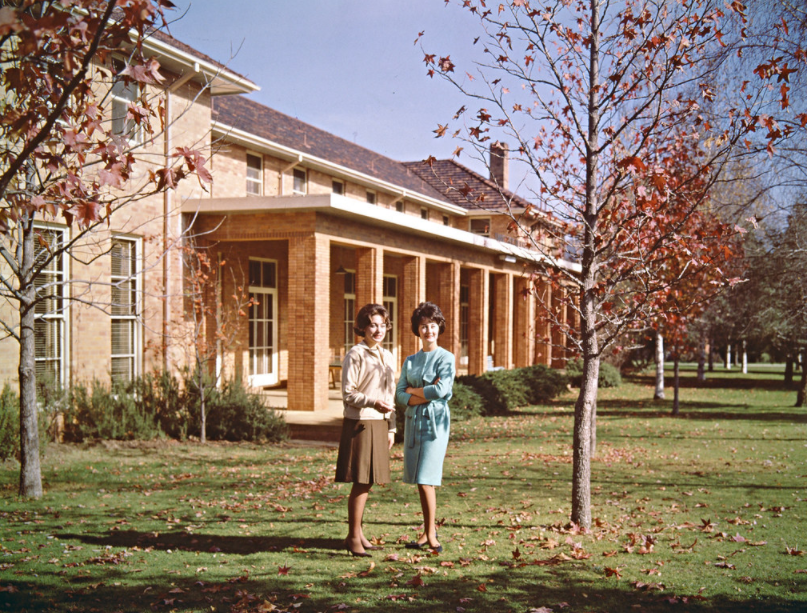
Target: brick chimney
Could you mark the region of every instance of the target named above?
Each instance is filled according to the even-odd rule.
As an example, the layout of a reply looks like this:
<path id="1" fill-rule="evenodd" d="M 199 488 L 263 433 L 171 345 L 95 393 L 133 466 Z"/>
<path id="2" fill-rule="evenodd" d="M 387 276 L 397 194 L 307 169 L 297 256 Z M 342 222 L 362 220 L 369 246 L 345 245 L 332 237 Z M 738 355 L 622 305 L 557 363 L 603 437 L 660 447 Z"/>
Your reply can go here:
<path id="1" fill-rule="evenodd" d="M 489 162 L 490 172 L 490 179 L 495 182 L 503 189 L 508 189 L 509 174 L 508 159 L 508 147 L 506 143 L 497 141 L 490 144 L 490 158 Z"/>

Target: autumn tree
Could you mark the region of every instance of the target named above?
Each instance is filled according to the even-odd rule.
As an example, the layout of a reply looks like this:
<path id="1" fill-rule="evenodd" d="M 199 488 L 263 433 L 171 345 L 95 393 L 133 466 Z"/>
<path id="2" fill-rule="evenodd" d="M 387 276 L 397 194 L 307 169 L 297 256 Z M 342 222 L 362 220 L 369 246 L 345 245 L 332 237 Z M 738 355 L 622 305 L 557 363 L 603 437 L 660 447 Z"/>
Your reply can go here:
<path id="1" fill-rule="evenodd" d="M 37 420 L 35 348 L 35 332 L 39 308 L 64 309 L 69 300 L 82 300 L 82 281 L 45 274 L 64 258 L 79 257 L 75 251 L 105 229 L 120 210 L 171 186 L 194 172 L 202 180 L 209 181 L 200 152 L 181 148 L 152 163 L 149 173 L 135 171 L 138 149 L 163 133 L 166 111 L 154 88 L 163 81 L 157 60 L 144 54 L 143 39 L 154 29 L 165 25 L 164 10 L 173 6 L 168 0 L 70 0 L 54 1 L 3 0 L 0 4 L 0 89 L 3 93 L 0 105 L 0 293 L 14 308 L 15 316 L 1 318 L 2 330 L 19 344 L 20 436 L 21 467 L 19 493 L 26 498 L 42 495 Z M 134 93 L 132 101 L 115 115 L 111 92 L 122 89 Z M 56 222 L 70 229 L 63 238 L 42 228 L 41 223 Z M 130 138 L 135 131 L 141 138 Z M 86 257 L 99 258 L 97 252 Z"/>
<path id="2" fill-rule="evenodd" d="M 692 226 L 691 219 L 708 204 L 709 194 L 733 156 L 771 152 L 807 118 L 793 116 L 789 108 L 789 79 L 797 67 L 775 55 L 767 57 L 734 88 L 715 89 L 716 76 L 732 62 L 749 28 L 742 2 L 675 0 L 660 3 L 642 0 L 613 3 L 605 0 L 553 1 L 512 0 L 500 3 L 467 0 L 458 4 L 478 18 L 481 28 L 471 34 L 480 59 L 458 69 L 449 54 L 424 53 L 428 72 L 455 85 L 477 108 L 460 112 L 437 130 L 462 140 L 464 153 L 483 159 L 491 141 L 515 143 L 515 161 L 528 175 L 523 185 L 531 187 L 535 209 L 513 217 L 514 230 L 529 241 L 537 209 L 563 223 L 553 243 L 574 245 L 565 251 L 579 254 L 580 274 L 559 266 L 548 252 L 544 272 L 555 284 L 574 287 L 580 325 L 569 338 L 583 358 L 583 380 L 575 406 L 571 521 L 588 528 L 590 524 L 591 428 L 601 359 L 631 327 L 644 328 L 667 307 L 669 297 L 679 281 L 665 271 L 673 261 L 684 270 L 710 268 L 733 228 L 718 225 L 715 235 Z M 786 115 L 785 120 L 773 116 L 777 109 Z M 542 243 L 533 240 L 534 249 L 542 250 Z"/>
<path id="3" fill-rule="evenodd" d="M 223 259 L 212 259 L 202 237 L 190 235 L 185 237 L 181 249 L 184 267 L 183 299 L 185 316 L 184 321 L 177 323 L 171 332 L 173 337 L 185 351 L 184 365 L 189 368 L 190 375 L 186 381 L 199 400 L 200 441 L 204 444 L 207 440 L 206 429 L 209 398 L 225 376 L 222 357 L 238 338 L 249 310 L 258 304 L 247 292 L 243 271 L 236 271 Z M 225 297 L 225 286 L 232 292 Z M 230 273 L 226 280 L 226 272 Z"/>

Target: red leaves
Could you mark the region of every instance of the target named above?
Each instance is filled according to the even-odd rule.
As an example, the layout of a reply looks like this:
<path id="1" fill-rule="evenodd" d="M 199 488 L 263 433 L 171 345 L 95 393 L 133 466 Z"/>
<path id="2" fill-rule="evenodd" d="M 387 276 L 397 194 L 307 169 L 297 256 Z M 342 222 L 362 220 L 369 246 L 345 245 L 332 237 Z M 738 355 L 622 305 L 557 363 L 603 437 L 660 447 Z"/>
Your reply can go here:
<path id="1" fill-rule="evenodd" d="M 288 575 L 290 570 L 290 566 L 286 565 L 282 566 L 278 566 L 278 575 Z"/>
<path id="2" fill-rule="evenodd" d="M 435 138 L 439 138 L 444 136 L 447 130 L 448 126 L 439 124 L 437 129 L 433 131 L 436 135 Z"/>
<path id="3" fill-rule="evenodd" d="M 444 73 L 450 72 L 454 72 L 455 65 L 450 61 L 450 56 L 449 56 L 439 58 L 438 66 L 439 70 Z"/>
<path id="4" fill-rule="evenodd" d="M 629 156 L 617 162 L 617 167 L 623 169 L 632 168 L 634 172 L 640 172 L 646 170 L 646 166 L 641 159 L 636 156 Z"/>

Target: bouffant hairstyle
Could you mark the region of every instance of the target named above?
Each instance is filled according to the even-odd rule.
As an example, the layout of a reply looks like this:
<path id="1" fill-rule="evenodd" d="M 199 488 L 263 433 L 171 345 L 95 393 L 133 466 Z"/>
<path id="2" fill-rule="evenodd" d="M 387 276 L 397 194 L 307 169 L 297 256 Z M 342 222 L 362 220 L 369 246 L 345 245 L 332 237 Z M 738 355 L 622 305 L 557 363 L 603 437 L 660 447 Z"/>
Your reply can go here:
<path id="1" fill-rule="evenodd" d="M 357 314 L 355 319 L 354 332 L 357 336 L 364 337 L 366 328 L 370 325 L 372 316 L 379 315 L 384 318 L 384 322 L 388 327 L 390 323 L 388 313 L 384 306 L 378 304 L 370 303 L 362 307 Z"/>
<path id="2" fill-rule="evenodd" d="M 429 302 L 421 302 L 414 311 L 411 318 L 411 326 L 414 334 L 419 337 L 419 332 L 418 328 L 423 320 L 436 323 L 439 327 L 439 333 L 444 334 L 446 326 L 446 321 L 440 309 L 436 304 Z"/>

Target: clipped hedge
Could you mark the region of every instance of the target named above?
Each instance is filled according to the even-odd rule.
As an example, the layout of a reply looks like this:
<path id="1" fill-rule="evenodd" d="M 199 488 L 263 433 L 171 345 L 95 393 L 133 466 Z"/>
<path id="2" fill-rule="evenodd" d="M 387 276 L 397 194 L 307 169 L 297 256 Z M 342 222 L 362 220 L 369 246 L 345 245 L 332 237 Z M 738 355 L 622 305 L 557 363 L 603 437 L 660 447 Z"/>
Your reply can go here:
<path id="1" fill-rule="evenodd" d="M 614 366 L 601 361 L 598 382 L 598 387 L 602 388 L 619 387 L 622 382 L 620 371 Z M 578 358 L 573 360 L 568 361 L 566 367 L 566 373 L 572 386 L 578 387 L 582 384 L 583 364 L 582 359 Z"/>
<path id="2" fill-rule="evenodd" d="M 0 394 L 0 462 L 19 456 L 19 422 L 20 416 L 19 399 L 7 382 L 5 383 Z"/>

